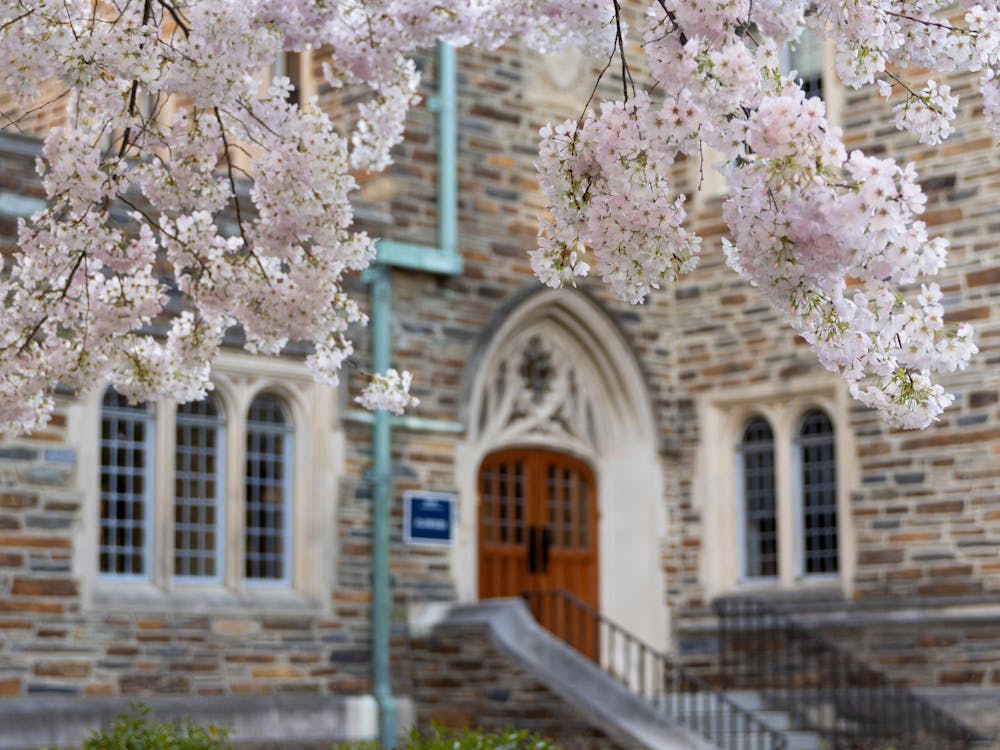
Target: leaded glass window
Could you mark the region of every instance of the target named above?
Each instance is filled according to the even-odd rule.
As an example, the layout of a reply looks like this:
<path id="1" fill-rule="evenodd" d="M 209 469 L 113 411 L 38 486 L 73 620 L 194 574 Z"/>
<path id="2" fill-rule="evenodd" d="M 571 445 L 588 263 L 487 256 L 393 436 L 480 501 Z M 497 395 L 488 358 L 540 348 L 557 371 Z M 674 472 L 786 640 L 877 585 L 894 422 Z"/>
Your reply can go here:
<path id="1" fill-rule="evenodd" d="M 836 574 L 839 568 L 838 551 L 837 482 L 834 430 L 832 422 L 824 412 L 815 409 L 806 413 L 801 421 L 798 438 L 801 476 L 801 516 L 803 570 L 805 574 Z"/>
<path id="2" fill-rule="evenodd" d="M 209 396 L 201 401 L 182 405 L 177 408 L 175 432 L 174 521 L 174 572 L 175 576 L 215 579 L 220 576 L 220 546 L 224 537 L 222 531 L 222 513 L 224 452 L 223 448 L 224 420 L 213 397 Z"/>
<path id="3" fill-rule="evenodd" d="M 744 537 L 744 575 L 749 578 L 774 577 L 778 575 L 776 498 L 774 447 L 773 433 L 767 420 L 761 417 L 755 417 L 745 427 L 739 448 L 742 469 L 740 478 L 742 494 Z"/>
<path id="4" fill-rule="evenodd" d="M 554 546 L 566 548 L 590 548 L 590 529 L 589 506 L 591 490 L 587 478 L 583 472 L 577 468 L 557 462 L 548 463 L 546 476 L 547 502 L 547 528 L 554 532 Z"/>
<path id="5" fill-rule="evenodd" d="M 148 403 L 130 404 L 126 398 L 110 387 L 105 393 L 102 403 L 100 449 L 101 455 L 99 573 L 117 576 L 148 577 L 150 569 L 150 522 L 153 478 L 152 465 L 153 414 Z"/>
<path id="6" fill-rule="evenodd" d="M 270 395 L 261 395 L 254 399 L 249 408 L 246 430 L 245 517 L 245 577 L 249 580 L 283 581 L 290 577 L 288 534 L 290 527 L 289 511 L 291 495 L 292 446 L 293 430 L 280 400 Z"/>
<path id="7" fill-rule="evenodd" d="M 480 482 L 483 506 L 482 511 L 482 541 L 489 543 L 514 543 L 519 544 L 523 542 L 525 525 L 524 510 L 526 488 L 525 465 L 522 461 L 501 461 L 485 465 L 481 473 Z"/>
<path id="8" fill-rule="evenodd" d="M 801 87 L 807 97 L 823 97 L 823 53 L 824 39 L 808 28 L 802 32 L 798 40 L 785 48 L 785 58 L 783 66 L 785 71 L 795 70 Z"/>

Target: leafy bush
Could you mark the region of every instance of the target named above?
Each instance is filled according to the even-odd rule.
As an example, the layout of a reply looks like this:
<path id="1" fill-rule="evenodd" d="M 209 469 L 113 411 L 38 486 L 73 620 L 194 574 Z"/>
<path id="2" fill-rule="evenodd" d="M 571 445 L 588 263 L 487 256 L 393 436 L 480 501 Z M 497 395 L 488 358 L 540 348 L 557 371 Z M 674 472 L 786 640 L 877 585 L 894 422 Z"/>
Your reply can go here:
<path id="1" fill-rule="evenodd" d="M 428 733 L 412 730 L 407 741 L 399 750 L 557 750 L 555 745 L 538 735 L 524 730 L 505 730 L 499 733 L 488 733 L 481 730 L 449 730 L 436 726 Z M 340 744 L 335 750 L 381 750 L 381 744 L 372 741 L 357 743 Z"/>
<path id="2" fill-rule="evenodd" d="M 228 740 L 228 730 L 213 725 L 203 728 L 188 720 L 166 723 L 151 718 L 149 706 L 135 703 L 128 712 L 118 716 L 110 729 L 105 731 L 95 731 L 83 745 L 82 750 L 224 750 L 230 747 Z"/>

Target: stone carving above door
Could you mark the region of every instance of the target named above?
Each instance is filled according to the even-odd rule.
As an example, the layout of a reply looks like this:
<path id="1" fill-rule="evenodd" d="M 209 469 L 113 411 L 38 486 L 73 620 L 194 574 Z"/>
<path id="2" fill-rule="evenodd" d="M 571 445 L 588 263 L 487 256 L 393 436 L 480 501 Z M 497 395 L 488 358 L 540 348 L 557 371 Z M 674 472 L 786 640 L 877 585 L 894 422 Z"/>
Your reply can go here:
<path id="1" fill-rule="evenodd" d="M 477 422 L 480 435 L 495 443 L 540 442 L 556 444 L 588 453 L 598 450 L 598 441 L 595 428 L 594 399 L 586 362 L 581 361 L 580 353 L 572 351 L 544 326 L 530 329 L 514 339 L 499 355 L 481 401 Z"/>

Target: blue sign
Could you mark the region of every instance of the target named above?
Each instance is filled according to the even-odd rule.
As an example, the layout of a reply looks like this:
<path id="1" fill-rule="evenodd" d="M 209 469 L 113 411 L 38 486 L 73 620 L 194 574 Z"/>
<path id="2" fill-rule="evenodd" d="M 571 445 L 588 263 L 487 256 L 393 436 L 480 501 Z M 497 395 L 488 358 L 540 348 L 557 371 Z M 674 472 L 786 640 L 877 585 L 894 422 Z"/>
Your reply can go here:
<path id="1" fill-rule="evenodd" d="M 451 494 L 431 492 L 406 492 L 404 496 L 404 542 L 412 544 L 449 545 L 453 538 L 455 496 Z"/>

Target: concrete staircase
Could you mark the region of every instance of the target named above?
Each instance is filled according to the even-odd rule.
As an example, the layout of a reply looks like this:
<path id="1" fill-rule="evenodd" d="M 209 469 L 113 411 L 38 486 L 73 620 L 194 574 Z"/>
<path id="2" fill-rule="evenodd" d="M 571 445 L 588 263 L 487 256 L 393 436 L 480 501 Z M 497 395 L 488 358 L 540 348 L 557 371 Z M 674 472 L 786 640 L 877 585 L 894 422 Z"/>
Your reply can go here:
<path id="1" fill-rule="evenodd" d="M 753 689 L 721 690 L 677 665 L 669 657 L 628 634 L 596 612 L 590 614 L 601 628 L 580 629 L 585 650 L 555 636 L 534 616 L 523 600 L 490 600 L 471 605 L 439 604 L 411 608 L 409 628 L 416 671 L 415 690 L 418 718 L 423 722 L 455 718 L 481 726 L 512 726 L 543 732 L 565 747 L 584 750 L 833 750 L 832 731 L 845 738 L 836 746 L 880 750 L 980 750 L 972 738 L 939 742 L 939 735 L 911 733 L 903 744 L 888 738 L 894 735 L 858 735 L 853 726 L 886 707 L 871 695 L 854 691 L 846 696 L 834 692 L 803 701 L 801 688 L 789 697 L 778 691 L 764 694 Z M 779 705 L 798 705 L 806 714 L 780 710 Z M 799 716 L 811 726 L 829 728 L 825 735 L 795 720 Z M 564 615 L 549 602 L 538 611 Z M 848 698 L 865 701 L 852 711 Z M 564 593 L 541 592 L 547 597 L 567 598 Z M 919 707 L 937 710 L 925 701 Z"/>
<path id="2" fill-rule="evenodd" d="M 412 605 L 408 625 L 417 684 L 415 694 L 418 723 L 451 718 L 456 713 L 471 726 L 519 728 L 543 733 L 562 747 L 586 750 L 718 750 L 715 746 L 684 725 L 672 719 L 538 624 L 521 599 L 495 599 L 467 605 L 445 604 Z M 440 707 L 447 707 L 449 715 L 441 716 Z"/>
<path id="3" fill-rule="evenodd" d="M 638 650 L 608 652 L 598 661 L 588 658 L 541 626 L 520 599 L 495 599 L 472 605 L 428 605 L 412 607 L 409 628 L 420 687 L 415 691 L 419 721 L 432 721 L 443 706 L 482 727 L 498 723 L 542 732 L 555 739 L 560 746 L 578 748 L 665 750 L 821 750 L 818 742 L 791 730 L 778 732 L 724 694 L 667 661 L 665 656 L 647 649 L 644 653 L 664 660 L 658 672 L 648 659 L 644 669 L 636 669 Z M 490 683 L 490 695 L 503 694 L 503 703 L 483 699 L 475 685 Z M 606 741 L 588 742 L 583 723 L 602 733 Z M 671 684 L 678 693 L 663 693 L 663 684 Z M 574 720 L 577 728 L 569 735 L 564 730 Z M 447 653 L 448 664 L 440 665 L 441 652 Z M 442 680 L 442 665 L 448 678 Z M 622 669 L 630 661 L 633 669 Z M 483 645 L 488 640 L 492 650 Z"/>

